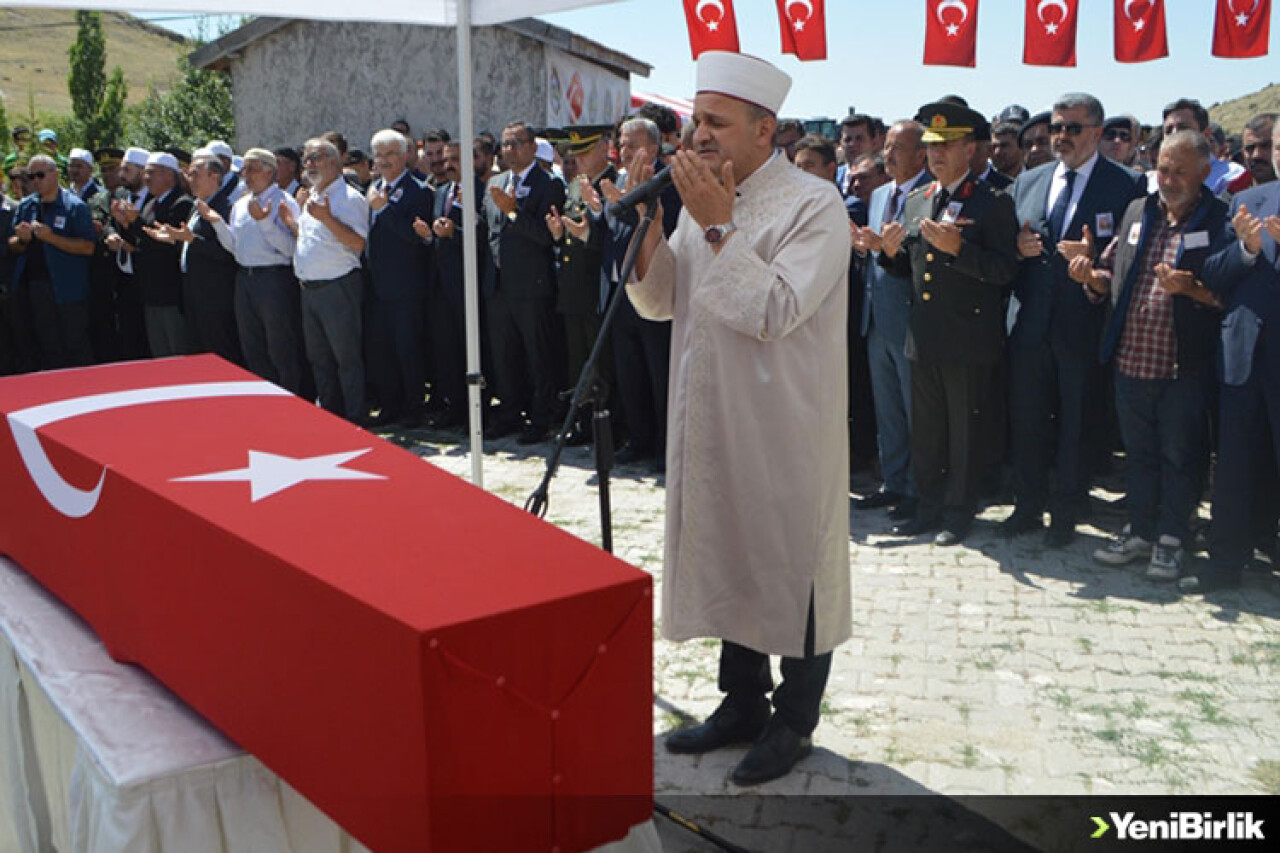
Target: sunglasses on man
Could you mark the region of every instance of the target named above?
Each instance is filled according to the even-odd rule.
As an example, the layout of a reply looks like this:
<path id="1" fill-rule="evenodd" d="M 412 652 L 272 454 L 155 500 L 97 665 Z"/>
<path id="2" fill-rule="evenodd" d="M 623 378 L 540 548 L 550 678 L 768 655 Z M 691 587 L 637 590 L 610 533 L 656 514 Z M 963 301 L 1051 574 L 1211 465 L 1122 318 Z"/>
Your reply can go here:
<path id="1" fill-rule="evenodd" d="M 1085 128 L 1098 126 L 1091 124 L 1088 125 L 1077 122 L 1064 123 L 1060 122 L 1055 122 L 1048 125 L 1051 135 L 1056 135 L 1065 134 L 1072 137 L 1080 135 Z"/>
<path id="2" fill-rule="evenodd" d="M 1131 133 L 1127 130 L 1115 128 L 1104 131 L 1104 138 L 1113 141 L 1120 141 L 1127 142 L 1131 141 Z"/>
<path id="3" fill-rule="evenodd" d="M 33 171 L 28 173 L 29 177 L 39 180 L 43 179 L 50 173 L 43 171 Z"/>

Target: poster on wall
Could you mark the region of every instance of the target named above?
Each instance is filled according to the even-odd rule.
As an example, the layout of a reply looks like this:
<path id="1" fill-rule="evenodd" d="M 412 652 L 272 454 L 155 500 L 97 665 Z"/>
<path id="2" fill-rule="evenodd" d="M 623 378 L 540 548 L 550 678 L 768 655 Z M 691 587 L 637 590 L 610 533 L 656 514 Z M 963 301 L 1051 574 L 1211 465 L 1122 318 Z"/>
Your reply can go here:
<path id="1" fill-rule="evenodd" d="M 548 46 L 545 50 L 547 82 L 547 127 L 560 127 L 587 124 L 611 124 L 623 116 L 630 103 L 630 86 L 627 78 Z"/>

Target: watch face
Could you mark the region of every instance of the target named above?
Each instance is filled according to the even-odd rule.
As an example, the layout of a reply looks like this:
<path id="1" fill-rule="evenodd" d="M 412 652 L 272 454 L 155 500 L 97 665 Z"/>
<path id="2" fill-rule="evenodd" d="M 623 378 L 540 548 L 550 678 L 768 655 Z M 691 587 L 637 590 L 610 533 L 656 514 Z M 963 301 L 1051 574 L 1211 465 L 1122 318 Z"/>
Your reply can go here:
<path id="1" fill-rule="evenodd" d="M 707 242 L 714 244 L 718 243 L 723 239 L 724 233 L 720 227 L 716 226 L 712 226 L 706 230 L 705 235 L 704 235 Z"/>

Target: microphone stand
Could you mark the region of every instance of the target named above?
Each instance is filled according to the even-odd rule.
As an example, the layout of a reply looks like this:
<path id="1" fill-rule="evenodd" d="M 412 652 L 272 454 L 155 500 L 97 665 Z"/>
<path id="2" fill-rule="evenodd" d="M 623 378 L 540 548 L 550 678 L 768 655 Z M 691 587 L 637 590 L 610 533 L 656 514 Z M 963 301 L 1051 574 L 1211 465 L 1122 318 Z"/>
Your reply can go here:
<path id="1" fill-rule="evenodd" d="M 599 377 L 598 364 L 621 300 L 627 298 L 624 291 L 635 265 L 639 251 L 653 220 L 654 199 L 646 205 L 629 245 L 619 277 L 619 285 L 611 297 L 591 352 L 580 374 L 562 428 L 558 433 L 541 482 L 524 504 L 525 510 L 541 518 L 545 517 L 549 502 L 549 485 L 557 472 L 568 436 L 579 410 L 589 403 L 592 408 L 593 447 L 598 485 L 601 522 L 601 547 L 611 554 L 613 549 L 610 489 L 610 473 L 614 463 L 610 414 L 607 408 L 608 388 Z"/>

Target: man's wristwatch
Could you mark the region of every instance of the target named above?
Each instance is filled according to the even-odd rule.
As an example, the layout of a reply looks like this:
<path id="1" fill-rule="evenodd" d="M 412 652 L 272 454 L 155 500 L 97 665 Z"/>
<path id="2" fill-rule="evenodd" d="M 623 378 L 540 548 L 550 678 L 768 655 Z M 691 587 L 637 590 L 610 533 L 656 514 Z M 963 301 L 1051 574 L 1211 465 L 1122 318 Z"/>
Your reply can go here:
<path id="1" fill-rule="evenodd" d="M 517 218 L 517 210 L 512 210 L 506 214 L 507 219 L 512 222 L 515 222 Z"/>
<path id="2" fill-rule="evenodd" d="M 707 227 L 704 231 L 704 239 L 709 243 L 714 245 L 720 243 L 732 233 L 737 230 L 736 224 L 732 222 L 722 224 L 714 225 Z"/>

